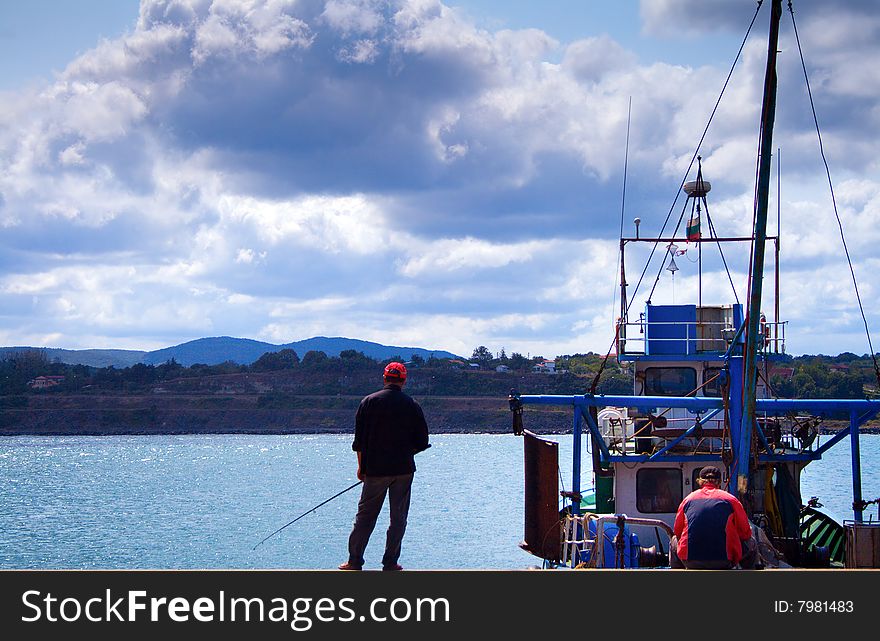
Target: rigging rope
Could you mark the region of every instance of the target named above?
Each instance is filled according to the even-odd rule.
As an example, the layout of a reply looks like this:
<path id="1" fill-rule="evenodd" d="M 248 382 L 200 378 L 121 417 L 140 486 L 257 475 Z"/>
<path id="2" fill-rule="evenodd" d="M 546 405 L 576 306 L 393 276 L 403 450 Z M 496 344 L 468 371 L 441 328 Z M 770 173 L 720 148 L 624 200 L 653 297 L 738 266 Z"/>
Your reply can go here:
<path id="1" fill-rule="evenodd" d="M 662 237 L 677 203 L 684 185 L 698 155 L 728 85 L 762 6 L 764 0 L 758 0 L 756 9 L 742 42 L 733 62 L 696 148 L 671 206 L 658 236 Z M 600 378 L 606 366 L 611 353 L 617 341 L 619 332 L 619 326 L 615 331 L 615 335 L 609 347 L 590 388 L 590 394 L 595 393 Z M 657 248 L 660 242 L 656 242 L 653 246 L 630 300 L 626 307 L 627 314 L 644 279 Z M 880 376 L 880 369 L 877 374 Z"/>
<path id="2" fill-rule="evenodd" d="M 758 206 L 758 185 L 760 178 L 761 150 L 763 145 L 764 133 L 764 122 L 760 123 L 755 160 L 755 170 L 753 200 L 753 217 L 750 229 L 751 231 L 750 251 L 748 264 L 750 267 L 753 263 L 756 246 L 756 233 Z M 748 273 L 746 292 L 746 299 L 750 301 L 753 281 L 751 268 Z M 746 326 L 748 326 L 748 320 L 749 310 L 747 305 L 745 317 L 743 321 Z M 745 380 L 745 372 L 743 372 L 743 380 Z"/>
<path id="3" fill-rule="evenodd" d="M 763 0 L 758 0 L 756 10 L 724 83 L 721 91 L 716 102 L 686 171 L 658 236 L 662 237 L 670 219 L 688 176 L 698 155 L 715 115 L 741 55 L 760 10 Z M 637 284 L 630 302 L 627 308 L 627 312 L 640 286 L 659 243 L 654 244 L 649 258 Z"/>
<path id="4" fill-rule="evenodd" d="M 878 385 L 880 388 L 880 367 L 873 347 L 869 328 L 861 298 L 854 269 L 848 248 L 841 219 L 838 210 L 829 166 L 825 153 L 819 124 L 803 53 L 798 33 L 792 1 L 789 0 L 788 5 L 803 71 L 811 109 L 817 135 L 820 153 L 825 169 L 833 207 L 847 261 L 851 274 L 857 301 L 865 329 L 872 360 Z"/>
<path id="5" fill-rule="evenodd" d="M 708 205 L 706 202 L 705 207 L 707 222 L 710 233 L 710 237 L 714 238 L 718 247 L 719 253 L 731 286 L 734 297 L 737 304 L 740 303 L 734 283 L 725 257 L 722 248 L 721 243 L 715 229 L 714 224 L 709 214 Z"/>

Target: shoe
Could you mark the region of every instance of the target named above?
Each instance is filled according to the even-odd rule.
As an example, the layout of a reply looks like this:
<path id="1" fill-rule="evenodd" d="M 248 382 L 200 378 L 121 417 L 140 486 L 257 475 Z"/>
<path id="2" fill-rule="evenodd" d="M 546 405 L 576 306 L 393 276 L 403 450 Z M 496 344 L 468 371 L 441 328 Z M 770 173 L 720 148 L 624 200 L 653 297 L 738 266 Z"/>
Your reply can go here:
<path id="1" fill-rule="evenodd" d="M 349 562 L 346 562 L 338 566 L 338 570 L 349 571 L 361 571 L 362 568 L 353 564 Z"/>
<path id="2" fill-rule="evenodd" d="M 395 564 L 391 566 L 385 566 L 383 567 L 383 571 L 399 571 L 404 570 L 402 566 L 398 564 Z"/>

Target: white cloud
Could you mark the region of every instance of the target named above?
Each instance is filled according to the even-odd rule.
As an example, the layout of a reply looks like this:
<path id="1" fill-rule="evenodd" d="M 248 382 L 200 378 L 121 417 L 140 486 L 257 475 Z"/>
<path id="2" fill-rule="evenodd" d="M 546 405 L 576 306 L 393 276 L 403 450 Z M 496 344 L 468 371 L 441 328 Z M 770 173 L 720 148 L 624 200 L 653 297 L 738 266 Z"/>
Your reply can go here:
<path id="1" fill-rule="evenodd" d="M 74 83 L 66 88 L 67 96 L 54 96 L 55 100 L 66 101 L 65 123 L 71 132 L 82 137 L 87 141 L 104 141 L 125 135 L 132 125 L 145 116 L 147 112 L 147 107 L 132 89 L 115 82 L 100 85 L 93 83 Z"/>
<path id="2" fill-rule="evenodd" d="M 562 62 L 563 68 L 581 82 L 597 82 L 609 74 L 619 74 L 623 72 L 631 71 L 636 67 L 637 57 L 632 53 L 627 51 L 619 44 L 607 35 L 598 36 L 574 42 L 566 48 L 565 56 Z"/>
<path id="3" fill-rule="evenodd" d="M 380 51 L 376 41 L 368 39 L 362 39 L 354 42 L 351 46 L 342 48 L 337 55 L 338 59 L 343 62 L 358 64 L 366 64 L 373 63 L 379 55 Z"/>
<path id="4" fill-rule="evenodd" d="M 236 257 L 235 262 L 248 265 L 252 264 L 256 261 L 264 261 L 268 255 L 265 251 L 257 253 L 253 250 L 248 248 L 242 248 L 238 250 Z"/>
<path id="5" fill-rule="evenodd" d="M 54 340 L 61 346 L 163 346 L 212 332 L 282 341 L 331 334 L 468 353 L 478 344 L 536 354 L 605 350 L 611 333 L 627 104 L 632 96 L 628 209 L 643 218 L 643 233 L 659 228 L 726 75 L 726 68 L 646 64 L 609 36 L 591 32 L 565 47 L 537 29 L 492 31 L 475 27 L 462 12 L 434 0 L 296 2 L 280 0 L 145 0 L 134 30 L 80 55 L 41 89 L 9 93 L 0 104 L 0 219 L 5 262 L 0 274 L 0 304 L 13 311 L 0 327 L 9 344 Z M 872 123 L 880 122 L 875 11 L 858 1 L 830 16 L 818 2 L 798 12 L 803 39 L 813 46 L 808 59 L 840 207 L 865 293 L 877 291 L 877 268 L 870 261 L 880 225 L 880 150 Z M 839 245 L 813 137 L 791 37 L 783 33 L 777 142 L 783 149 L 783 264 L 789 289 L 784 305 L 813 335 L 826 337 L 810 307 L 829 301 L 843 343 L 858 342 L 859 322 L 850 315 Z M 721 235 L 750 234 L 760 82 L 766 45 L 758 37 L 750 44 L 702 149 L 712 216 Z M 662 35 L 672 25 L 701 34 L 744 26 L 742 2 L 655 1 L 641 3 L 646 31 Z M 714 264 L 706 295 L 728 297 L 726 275 Z M 676 281 L 676 297 L 695 292 L 694 276 L 685 269 Z M 390 322 L 387 308 L 406 309 L 407 324 Z M 738 279 L 746 271 L 731 258 Z M 657 299 L 672 294 L 664 282 Z"/>
<path id="6" fill-rule="evenodd" d="M 474 272 L 503 267 L 513 263 L 526 262 L 530 261 L 535 252 L 543 248 L 540 242 L 531 242 L 511 244 L 496 244 L 472 238 L 446 239 L 425 243 L 414 256 L 410 255 L 401 266 L 400 271 L 403 276 L 416 277 L 427 273 L 434 275 L 440 272 L 467 270 Z"/>
<path id="7" fill-rule="evenodd" d="M 83 153 L 85 146 L 83 142 L 78 142 L 62 150 L 58 156 L 59 162 L 63 165 L 69 166 L 82 165 L 85 163 Z"/>
<path id="8" fill-rule="evenodd" d="M 640 12 L 643 22 L 643 28 L 647 33 L 680 37 L 686 34 L 690 35 L 739 26 L 745 20 L 742 26 L 746 26 L 751 15 L 744 10 L 743 3 L 738 0 L 714 0 L 710 4 L 699 0 L 640 0 Z"/>
<path id="9" fill-rule="evenodd" d="M 235 31 L 228 25 L 223 17 L 216 15 L 212 15 L 196 29 L 195 44 L 193 50 L 193 58 L 196 64 L 201 64 L 214 55 L 218 55 L 224 52 L 233 52 L 239 44 L 239 40 Z"/>
<path id="10" fill-rule="evenodd" d="M 259 238 L 270 245 L 277 245 L 282 242 L 319 249 L 327 253 L 353 252 L 361 254 L 382 253 L 393 243 L 380 208 L 361 195 L 355 195 L 342 197 L 312 196 L 292 201 L 275 201 L 231 195 L 223 195 L 215 206 L 230 229 L 242 225 L 252 228 Z M 221 234 L 221 229 L 214 229 L 213 233 Z M 222 241 L 222 236 L 218 236 L 217 242 Z"/>
<path id="11" fill-rule="evenodd" d="M 328 0 L 320 17 L 335 30 L 346 36 L 353 34 L 370 36 L 376 34 L 384 24 L 384 18 L 381 11 L 383 3 L 375 0 Z"/>

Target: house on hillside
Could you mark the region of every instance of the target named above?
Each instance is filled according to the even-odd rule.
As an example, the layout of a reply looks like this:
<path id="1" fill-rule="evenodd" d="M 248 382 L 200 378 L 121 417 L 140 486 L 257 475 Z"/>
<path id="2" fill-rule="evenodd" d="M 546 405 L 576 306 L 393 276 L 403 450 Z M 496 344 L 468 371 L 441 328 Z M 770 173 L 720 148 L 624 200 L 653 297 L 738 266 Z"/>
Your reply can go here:
<path id="1" fill-rule="evenodd" d="M 502 373 L 506 373 L 510 371 L 510 368 L 506 365 L 498 365 L 495 369 L 496 372 Z"/>
<path id="2" fill-rule="evenodd" d="M 848 374 L 850 369 L 848 364 L 837 363 L 839 364 L 831 364 L 829 369 L 831 373 L 840 374 Z"/>
<path id="3" fill-rule="evenodd" d="M 554 360 L 548 360 L 546 359 L 539 363 L 533 366 L 532 371 L 536 373 L 556 374 L 556 368 Z"/>
<path id="4" fill-rule="evenodd" d="M 770 368 L 769 373 L 770 377 L 778 377 L 784 380 L 790 380 L 793 376 L 794 372 L 794 368 L 788 367 L 781 367 L 775 366 Z"/>
<path id="5" fill-rule="evenodd" d="M 26 383 L 32 389 L 45 389 L 57 386 L 61 384 L 65 380 L 64 376 L 51 375 L 49 376 L 39 376 Z"/>

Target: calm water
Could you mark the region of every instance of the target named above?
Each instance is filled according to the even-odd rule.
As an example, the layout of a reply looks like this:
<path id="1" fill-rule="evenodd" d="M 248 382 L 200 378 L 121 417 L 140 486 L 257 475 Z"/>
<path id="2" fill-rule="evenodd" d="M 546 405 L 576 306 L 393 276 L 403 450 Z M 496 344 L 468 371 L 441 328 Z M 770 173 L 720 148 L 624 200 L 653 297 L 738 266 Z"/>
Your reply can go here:
<path id="1" fill-rule="evenodd" d="M 253 549 L 264 536 L 356 481 L 354 455 L 350 449 L 350 437 L 333 435 L 305 436 L 202 435 L 198 436 L 0 437 L 0 568 L 242 568 L 330 569 L 346 559 L 346 543 L 360 490 L 352 490 Z M 433 448 L 419 456 L 410 519 L 401 561 L 408 568 L 525 568 L 537 561 L 516 547 L 522 536 L 522 440 L 511 435 L 433 435 Z M 840 520 L 851 517 L 850 453 L 847 439 L 805 470 L 802 485 L 803 497 L 819 495 L 828 513 Z M 880 436 L 866 435 L 861 439 L 863 490 L 867 500 L 880 495 Z M 368 566 L 379 567 L 388 519 L 385 508 L 366 554 Z M 570 468 L 571 436 L 559 439 L 562 469 Z M 583 487 L 591 485 L 585 470 Z"/>

